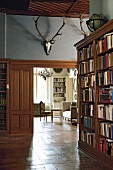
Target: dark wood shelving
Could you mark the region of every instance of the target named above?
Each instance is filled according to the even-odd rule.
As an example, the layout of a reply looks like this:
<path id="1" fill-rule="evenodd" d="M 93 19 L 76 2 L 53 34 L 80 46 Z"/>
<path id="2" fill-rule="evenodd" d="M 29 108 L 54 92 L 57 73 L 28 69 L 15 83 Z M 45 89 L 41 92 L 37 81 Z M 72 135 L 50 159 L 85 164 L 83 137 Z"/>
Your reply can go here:
<path id="1" fill-rule="evenodd" d="M 86 73 L 80 75 L 80 76 L 84 76 L 89 74 L 93 74 L 95 72 L 93 71 Z"/>
<path id="2" fill-rule="evenodd" d="M 8 98 L 9 96 L 9 92 L 8 90 L 10 89 L 7 89 L 7 85 L 9 84 L 9 74 L 8 76 L 9 68 L 9 61 L 6 59 L 1 59 L 0 62 L 0 134 L 7 134 L 9 129 L 9 116 L 8 112 L 9 104 Z"/>
<path id="3" fill-rule="evenodd" d="M 113 169 L 112 163 L 113 161 L 113 153 L 111 153 L 113 150 L 113 145 L 111 141 L 109 140 L 112 140 L 113 136 L 111 138 L 111 134 L 105 136 L 102 134 L 107 133 L 108 127 L 110 128 L 113 135 L 113 120 L 111 119 L 111 115 L 110 115 L 110 119 L 108 117 L 109 115 L 107 115 L 108 120 L 99 118 L 97 117 L 102 117 L 101 115 L 100 106 L 98 105 L 103 105 L 105 108 L 106 114 L 108 113 L 106 108 L 106 104 L 109 108 L 113 110 L 112 106 L 113 104 L 112 99 L 113 101 L 113 96 L 112 87 L 113 85 L 112 76 L 108 83 L 107 78 L 110 78 L 109 77 L 105 77 L 105 81 L 103 86 L 103 82 L 99 76 L 103 77 L 105 76 L 109 76 L 107 75 L 112 73 L 108 70 L 113 70 L 113 63 L 112 59 L 113 51 L 113 20 L 111 20 L 85 38 L 74 45 L 76 47 L 78 56 L 78 96 L 80 96 L 78 101 L 79 113 L 79 135 L 78 148 L 82 150 L 92 156 L 101 161 L 107 165 L 112 169 Z M 108 34 L 109 32 L 111 37 L 112 35 L 112 49 L 109 45 L 108 43 L 106 46 L 106 42 L 108 42 Z M 94 83 L 91 76 L 91 84 L 94 87 L 90 87 L 90 81 L 86 79 L 88 78 L 86 77 L 90 78 L 90 74 L 94 74 Z M 92 50 L 89 57 L 89 52 L 87 58 L 87 53 L 90 43 L 92 46 Z M 106 95 L 107 91 L 109 91 L 109 95 L 107 97 Z M 92 140 L 94 140 L 93 142 L 93 146 L 91 146 Z M 107 141 L 110 145 L 111 146 L 106 145 Z M 93 113 L 93 116 L 87 116 L 92 114 L 89 113 Z M 88 101 L 87 99 L 92 99 L 92 101 Z M 87 72 L 90 68 L 91 72 Z M 110 109 L 109 113 L 110 114 L 112 113 Z M 92 130 L 94 130 L 93 134 L 92 135 Z M 104 73 L 102 74 L 96 74 L 98 73 Z M 105 147 L 110 147 L 106 149 L 105 148 Z M 107 72 L 106 74 L 103 72 Z M 91 127 L 89 126 L 91 123 Z M 105 129 L 103 128 L 105 125 Z M 103 143 L 101 143 L 102 141 L 103 139 Z M 109 149 L 109 153 L 107 149 Z M 109 44 L 111 41 L 110 39 Z M 94 61 L 89 61 L 92 60 Z M 83 87 L 86 86 L 88 87 Z M 93 97 L 91 96 L 94 95 Z M 85 101 L 83 100 L 86 99 Z M 92 106 L 93 103 L 93 108 Z M 89 127 L 86 126 L 88 125 Z M 88 111 L 88 115 L 87 114 Z"/>
<path id="4" fill-rule="evenodd" d="M 90 128 L 86 126 L 81 124 L 81 129 L 84 131 L 85 130 L 92 133 L 93 131 L 94 133 L 94 129 L 92 128 Z"/>
<path id="5" fill-rule="evenodd" d="M 82 103 L 87 103 L 94 104 L 94 101 L 79 101 Z"/>
<path id="6" fill-rule="evenodd" d="M 111 48 L 103 52 L 97 54 L 97 57 L 104 55 L 107 53 L 109 54 L 109 53 L 113 52 L 113 48 Z"/>
<path id="7" fill-rule="evenodd" d="M 94 58 L 92 57 L 82 60 L 79 61 L 79 64 L 83 62 L 88 61 Z"/>
<path id="8" fill-rule="evenodd" d="M 92 156 L 103 163 L 107 165 L 112 169 L 113 169 L 112 165 L 113 167 L 113 157 L 112 157 L 108 155 L 103 152 L 102 152 L 94 147 L 89 145 L 89 144 L 86 143 L 82 141 L 79 141 L 78 144 L 78 148 L 83 151 L 87 153 L 91 156 Z"/>

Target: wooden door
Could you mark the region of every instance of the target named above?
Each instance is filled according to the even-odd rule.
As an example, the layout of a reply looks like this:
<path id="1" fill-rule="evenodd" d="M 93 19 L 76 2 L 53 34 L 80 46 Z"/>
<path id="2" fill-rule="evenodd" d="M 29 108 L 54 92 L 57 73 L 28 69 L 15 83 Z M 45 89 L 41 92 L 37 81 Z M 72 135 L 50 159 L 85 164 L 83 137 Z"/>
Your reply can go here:
<path id="1" fill-rule="evenodd" d="M 13 134 L 18 134 L 33 133 L 33 70 L 31 66 L 30 65 L 14 64 L 14 63 L 10 65 L 10 133 Z"/>

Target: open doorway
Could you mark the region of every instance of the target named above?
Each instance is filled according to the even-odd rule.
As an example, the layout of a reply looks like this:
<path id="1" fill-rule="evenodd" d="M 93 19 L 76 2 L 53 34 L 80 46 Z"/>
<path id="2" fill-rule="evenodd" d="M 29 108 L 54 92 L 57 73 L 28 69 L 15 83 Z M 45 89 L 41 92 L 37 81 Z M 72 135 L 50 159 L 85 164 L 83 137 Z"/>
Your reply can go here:
<path id="1" fill-rule="evenodd" d="M 62 109 L 62 102 L 64 101 L 68 101 L 73 102 L 71 101 L 77 102 L 77 74 L 75 74 L 77 70 L 75 67 L 75 69 L 71 68 L 47 68 L 48 71 L 52 73 L 50 77 L 45 78 L 39 74 L 40 70 L 44 71 L 42 70 L 45 68 L 34 67 L 33 70 L 33 83 L 34 85 L 33 100 L 35 108 L 34 111 L 34 116 L 39 116 L 40 114 L 40 108 L 39 104 L 41 100 L 42 101 L 46 104 L 45 105 L 46 110 L 50 110 L 52 108 Z M 59 111 L 55 112 L 54 110 L 54 116 L 58 116 L 60 115 L 60 111 L 58 112 Z"/>
<path id="2" fill-rule="evenodd" d="M 9 73 L 11 78 L 9 83 L 10 85 L 10 112 L 9 129 L 9 133 L 12 134 L 20 134 L 33 133 L 33 121 L 34 117 L 33 92 L 33 69 L 34 67 L 53 68 L 51 67 L 58 68 L 76 68 L 77 66 L 77 62 L 75 61 L 53 61 L 48 60 L 48 61 L 43 60 L 45 61 L 39 60 L 41 61 L 36 60 L 34 61 L 22 60 L 24 61 L 16 60 L 11 60 L 10 63 L 10 71 Z"/>

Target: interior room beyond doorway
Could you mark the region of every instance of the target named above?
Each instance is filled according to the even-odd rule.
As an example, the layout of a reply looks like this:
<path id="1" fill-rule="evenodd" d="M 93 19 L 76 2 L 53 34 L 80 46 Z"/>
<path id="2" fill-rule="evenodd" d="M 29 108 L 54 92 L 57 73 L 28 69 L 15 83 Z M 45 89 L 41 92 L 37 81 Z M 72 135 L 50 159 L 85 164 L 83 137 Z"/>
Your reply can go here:
<path id="1" fill-rule="evenodd" d="M 42 101 L 46 104 L 45 105 L 46 110 L 50 110 L 52 108 L 62 109 L 62 102 L 65 101 L 73 101 L 77 102 L 77 69 L 65 68 L 55 68 L 57 69 L 51 68 L 47 68 L 48 71 L 52 73 L 53 74 L 49 77 L 46 77 L 46 79 L 38 73 L 41 72 L 46 68 L 33 67 L 33 77 L 34 83 L 33 81 L 34 87 L 34 97 L 33 95 L 34 104 L 39 104 L 41 100 Z M 40 109 L 39 107 L 35 110 L 34 111 L 34 116 L 38 116 L 40 113 Z M 58 116 L 60 115 L 60 111 L 58 112 L 59 111 L 55 112 L 54 110 L 54 116 Z"/>

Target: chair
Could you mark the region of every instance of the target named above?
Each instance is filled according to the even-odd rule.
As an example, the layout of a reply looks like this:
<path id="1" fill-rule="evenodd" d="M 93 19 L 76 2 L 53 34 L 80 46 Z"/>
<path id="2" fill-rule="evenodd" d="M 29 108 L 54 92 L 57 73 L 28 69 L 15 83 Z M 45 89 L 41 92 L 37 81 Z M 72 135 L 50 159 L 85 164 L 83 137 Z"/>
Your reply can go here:
<path id="1" fill-rule="evenodd" d="M 77 108 L 76 104 L 78 104 L 76 102 L 72 102 L 70 106 L 71 116 L 71 124 L 73 121 L 74 120 L 77 124 L 78 115 L 77 112 Z M 76 120 L 77 121 L 75 121 L 75 120 Z"/>
<path id="2" fill-rule="evenodd" d="M 47 116 L 51 116 L 51 120 L 52 122 L 52 117 L 51 110 L 45 110 L 45 103 L 43 103 L 42 101 L 39 103 L 40 107 L 40 120 L 41 122 L 41 117 L 44 117 L 44 121 L 46 116 L 46 122 L 47 120 Z"/>
<path id="3" fill-rule="evenodd" d="M 40 107 L 39 103 L 34 103 L 34 116 L 39 116 L 40 114 Z"/>
<path id="4" fill-rule="evenodd" d="M 62 105 L 63 103 L 63 117 L 66 121 L 67 118 L 67 120 L 71 120 L 71 123 L 76 122 L 77 123 L 78 114 L 77 113 L 77 109 L 76 102 L 63 101 Z"/>

